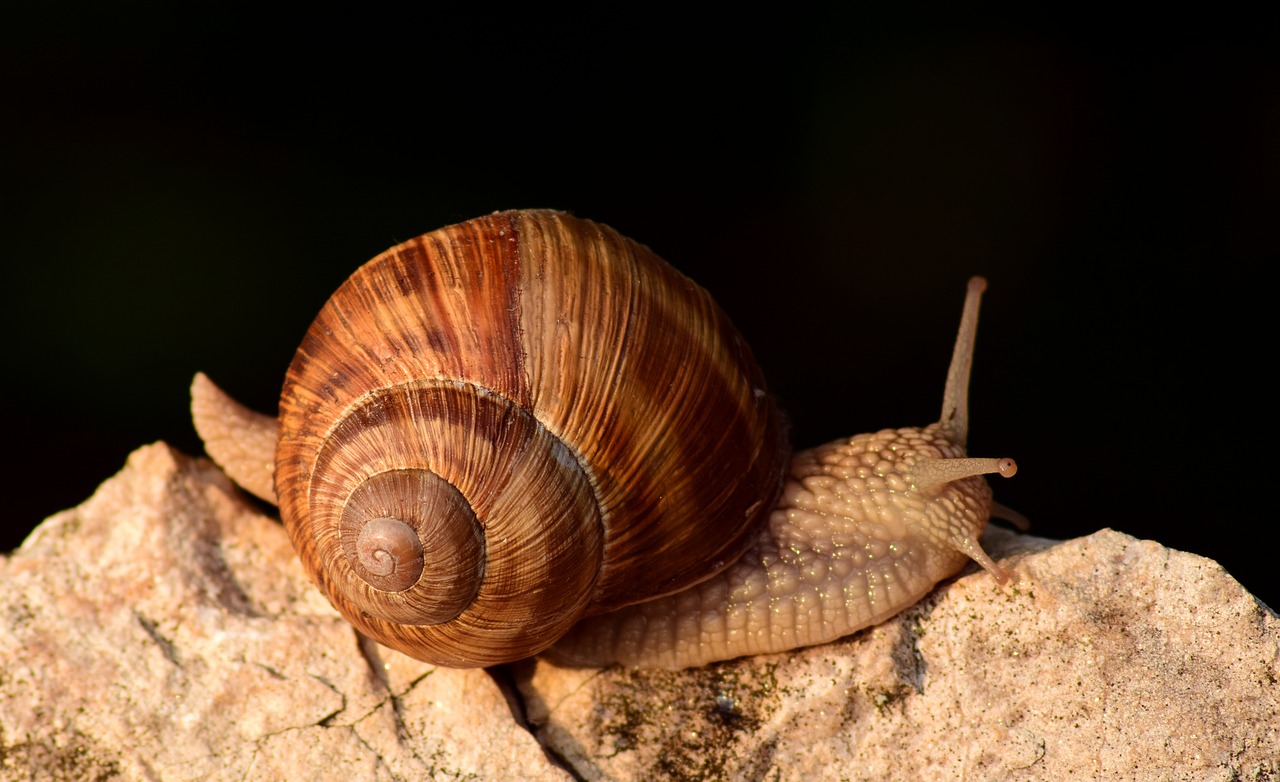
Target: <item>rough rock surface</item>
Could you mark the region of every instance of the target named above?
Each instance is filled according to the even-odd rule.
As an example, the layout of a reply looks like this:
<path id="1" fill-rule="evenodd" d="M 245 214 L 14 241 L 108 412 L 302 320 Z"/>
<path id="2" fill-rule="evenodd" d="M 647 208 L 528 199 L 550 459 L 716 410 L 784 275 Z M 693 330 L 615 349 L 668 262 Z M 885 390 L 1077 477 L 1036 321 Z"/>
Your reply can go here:
<path id="1" fill-rule="evenodd" d="M 262 515 L 208 462 L 183 456 L 161 444 L 132 453 L 125 470 L 107 482 L 83 506 L 51 517 L 0 566 L 0 612 L 0 779 L 327 780 L 500 779 L 517 764 L 522 778 L 563 780 L 571 777 L 550 762 L 532 735 L 512 718 L 508 701 L 485 670 L 440 670 L 361 640 L 308 582 L 280 524 Z"/>
<path id="2" fill-rule="evenodd" d="M 682 672 L 576 671 L 528 662 L 499 672 L 439 670 L 361 640 L 307 582 L 278 523 L 264 516 L 210 465 L 153 444 L 134 453 L 125 469 L 80 507 L 51 517 L 0 566 L 0 780 L 53 779 L 699 779 L 1280 780 L 1280 622 L 1214 562 L 1109 531 L 1061 543 L 991 530 L 983 544 L 1014 571 L 1014 583 L 1002 590 L 984 572 L 967 572 L 897 618 L 833 645 Z"/>
<path id="3" fill-rule="evenodd" d="M 1057 543 L 990 529 L 983 542 L 989 553 L 1013 568 L 1014 584 L 1004 589 L 977 570 L 941 588 L 893 620 L 829 645 L 684 672 L 570 671 L 539 664 L 526 671 L 522 686 L 540 736 L 587 779 L 706 778 L 780 780 L 1280 780 L 1280 621 L 1213 561 L 1107 530 L 1076 540 Z"/>

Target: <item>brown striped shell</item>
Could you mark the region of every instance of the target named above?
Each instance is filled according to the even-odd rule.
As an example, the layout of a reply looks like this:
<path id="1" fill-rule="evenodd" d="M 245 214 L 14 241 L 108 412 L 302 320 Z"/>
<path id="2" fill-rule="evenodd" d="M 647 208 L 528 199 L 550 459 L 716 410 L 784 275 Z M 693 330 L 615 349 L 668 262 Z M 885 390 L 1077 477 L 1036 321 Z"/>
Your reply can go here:
<path id="1" fill-rule="evenodd" d="M 379 642 L 439 665 L 485 665 L 522 658 L 546 648 L 580 618 L 679 590 L 713 575 L 737 559 L 778 492 L 788 455 L 779 414 L 746 345 L 708 294 L 648 250 L 604 226 L 548 210 L 498 213 L 438 230 L 394 247 L 364 265 L 333 295 L 312 324 L 288 371 L 281 399 L 275 482 L 282 517 L 310 575 L 349 622 Z"/>

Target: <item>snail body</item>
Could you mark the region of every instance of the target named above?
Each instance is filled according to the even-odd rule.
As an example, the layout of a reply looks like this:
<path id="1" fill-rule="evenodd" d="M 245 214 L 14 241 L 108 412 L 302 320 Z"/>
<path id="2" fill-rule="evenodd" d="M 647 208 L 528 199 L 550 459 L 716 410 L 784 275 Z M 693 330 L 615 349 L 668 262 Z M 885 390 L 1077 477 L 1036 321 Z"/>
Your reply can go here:
<path id="1" fill-rule="evenodd" d="M 375 257 L 338 289 L 313 323 L 287 372 L 277 418 L 246 411 L 199 374 L 193 386 L 193 418 L 211 456 L 240 485 L 277 505 L 308 574 L 349 622 L 375 640 L 431 663 L 454 666 L 490 665 L 544 652 L 567 664 L 678 667 L 830 640 L 898 613 L 973 558 L 1002 580 L 1007 578 L 976 542 L 990 515 L 990 491 L 980 473 L 1013 473 L 1011 460 L 964 459 L 965 394 L 981 281 L 972 282 L 939 424 L 856 437 L 790 457 L 782 419 L 745 344 L 709 295 L 645 248 L 605 227 L 551 211 L 496 213 L 418 237 Z"/>

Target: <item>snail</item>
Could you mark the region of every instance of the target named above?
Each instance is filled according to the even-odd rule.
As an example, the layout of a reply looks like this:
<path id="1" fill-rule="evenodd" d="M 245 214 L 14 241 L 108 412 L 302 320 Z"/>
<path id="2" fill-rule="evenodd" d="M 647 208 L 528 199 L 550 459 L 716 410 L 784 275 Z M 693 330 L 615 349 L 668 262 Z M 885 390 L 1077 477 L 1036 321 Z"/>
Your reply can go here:
<path id="1" fill-rule="evenodd" d="M 487 666 L 543 653 L 559 664 L 678 668 L 830 641 L 898 614 L 973 559 L 1003 584 L 1010 577 L 977 543 L 993 509 L 985 474 L 1013 475 L 1013 460 L 966 458 L 967 385 L 983 279 L 971 279 L 938 423 L 856 436 L 790 456 L 784 421 L 745 343 L 707 293 L 650 251 L 607 227 L 553 211 L 511 211 L 452 225 L 398 245 L 365 264 L 335 292 L 311 325 L 286 374 L 277 418 L 249 411 L 198 373 L 192 385 L 192 418 L 210 456 L 240 486 L 277 506 L 307 573 L 342 615 L 363 634 L 418 659 L 445 666 Z"/>

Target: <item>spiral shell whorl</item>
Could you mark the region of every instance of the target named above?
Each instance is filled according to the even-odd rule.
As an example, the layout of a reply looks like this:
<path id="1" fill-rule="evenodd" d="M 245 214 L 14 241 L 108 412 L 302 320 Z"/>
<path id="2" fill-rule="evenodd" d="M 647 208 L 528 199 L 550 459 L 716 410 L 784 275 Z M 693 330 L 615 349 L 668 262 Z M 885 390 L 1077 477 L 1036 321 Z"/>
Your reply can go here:
<path id="1" fill-rule="evenodd" d="M 347 522 L 349 514 L 344 512 L 343 532 L 355 531 L 354 553 L 349 553 L 348 559 L 361 577 L 375 587 L 387 591 L 402 591 L 416 584 L 423 572 L 425 558 L 421 537 L 414 527 L 399 518 L 383 516 L 374 517 L 362 522 Z"/>
<path id="2" fill-rule="evenodd" d="M 427 580 L 419 591 L 431 600 L 415 602 L 407 612 L 384 611 L 383 618 L 407 624 L 430 625 L 454 619 L 476 596 L 484 575 L 484 532 L 465 498 L 448 482 L 427 469 L 405 469 L 378 473 L 357 486 L 344 503 L 339 524 L 341 547 L 356 575 L 376 590 L 399 593 L 416 587 L 425 573 Z"/>
<path id="3" fill-rule="evenodd" d="M 464 649 L 469 665 L 486 659 L 481 650 L 493 644 L 505 657 L 513 648 L 530 655 L 569 626 L 585 610 L 600 565 L 602 533 L 595 498 L 577 462 L 528 413 L 493 394 L 465 385 L 424 383 L 389 387 L 364 399 L 330 433 L 316 456 L 308 510 L 320 573 L 331 582 L 330 597 L 345 615 L 376 638 L 409 639 L 437 659 L 456 660 L 453 648 Z M 367 521 L 391 516 L 413 528 L 425 552 L 422 575 L 408 588 L 389 590 L 361 571 L 358 538 Z M 564 589 L 542 588 L 553 579 Z"/>

